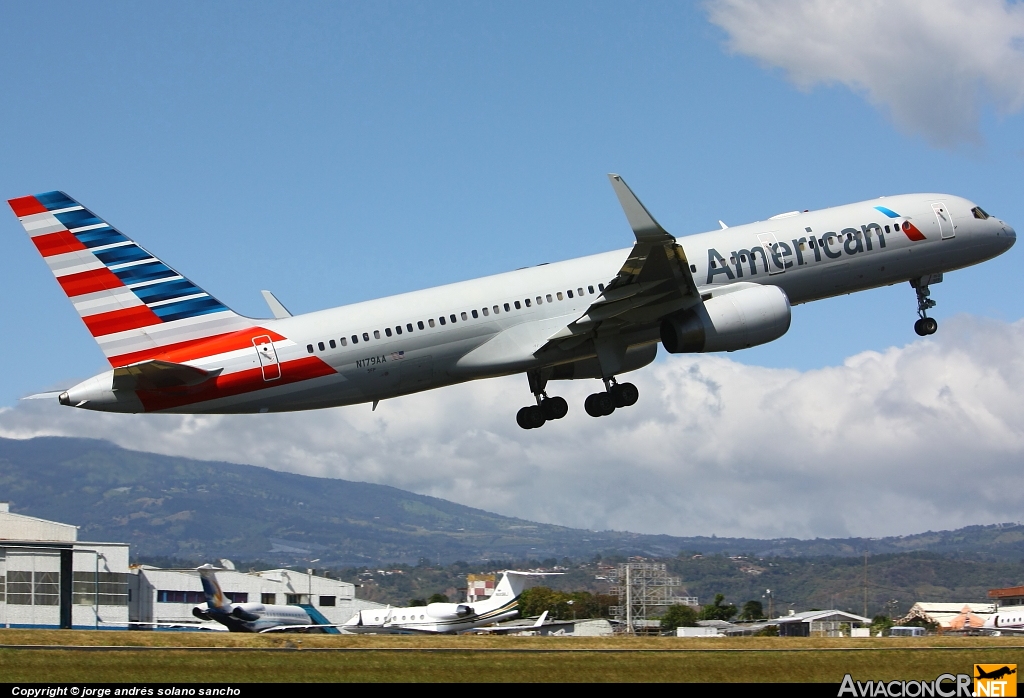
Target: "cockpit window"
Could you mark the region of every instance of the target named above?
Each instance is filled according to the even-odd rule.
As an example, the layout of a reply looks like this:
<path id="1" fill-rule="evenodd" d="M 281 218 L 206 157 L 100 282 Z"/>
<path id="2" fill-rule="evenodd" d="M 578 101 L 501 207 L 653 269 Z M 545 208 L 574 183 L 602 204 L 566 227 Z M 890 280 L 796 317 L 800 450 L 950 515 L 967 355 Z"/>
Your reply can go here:
<path id="1" fill-rule="evenodd" d="M 974 207 L 971 211 L 973 215 L 976 219 L 985 220 L 991 216 L 980 207 Z"/>

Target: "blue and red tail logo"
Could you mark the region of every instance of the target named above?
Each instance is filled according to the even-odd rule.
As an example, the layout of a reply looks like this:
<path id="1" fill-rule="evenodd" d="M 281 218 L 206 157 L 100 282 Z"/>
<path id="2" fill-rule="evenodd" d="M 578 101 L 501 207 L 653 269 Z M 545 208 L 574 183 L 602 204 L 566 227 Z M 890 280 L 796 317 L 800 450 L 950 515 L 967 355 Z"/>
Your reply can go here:
<path id="1" fill-rule="evenodd" d="M 896 227 L 901 229 L 911 241 L 918 241 L 925 240 L 926 236 L 915 226 L 908 220 L 904 220 L 902 225 L 897 224 Z M 874 208 L 884 214 L 888 217 L 894 219 L 902 217 L 895 212 L 883 206 L 875 206 Z"/>

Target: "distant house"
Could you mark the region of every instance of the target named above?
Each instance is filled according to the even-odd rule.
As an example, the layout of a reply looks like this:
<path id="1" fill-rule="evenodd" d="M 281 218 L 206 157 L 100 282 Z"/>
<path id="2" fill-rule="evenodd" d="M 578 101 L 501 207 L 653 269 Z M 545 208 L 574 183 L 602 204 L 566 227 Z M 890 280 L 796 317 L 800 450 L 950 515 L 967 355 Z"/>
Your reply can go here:
<path id="1" fill-rule="evenodd" d="M 849 636 L 851 628 L 868 627 L 871 623 L 871 619 L 854 614 L 837 610 L 820 610 L 795 613 L 772 620 L 770 624 L 777 624 L 779 628 L 779 635 L 793 637 L 838 637 Z"/>
<path id="2" fill-rule="evenodd" d="M 899 625 L 906 625 L 917 619 L 937 625 L 941 630 L 962 630 L 968 627 L 973 628 L 982 626 L 986 618 L 996 610 L 995 604 L 977 603 L 945 603 L 917 602 L 910 610 L 907 615 L 895 621 Z"/>
<path id="3" fill-rule="evenodd" d="M 994 599 L 997 607 L 1012 606 L 1024 606 L 1024 586 L 1016 586 L 1005 588 L 989 590 L 988 597 Z"/>

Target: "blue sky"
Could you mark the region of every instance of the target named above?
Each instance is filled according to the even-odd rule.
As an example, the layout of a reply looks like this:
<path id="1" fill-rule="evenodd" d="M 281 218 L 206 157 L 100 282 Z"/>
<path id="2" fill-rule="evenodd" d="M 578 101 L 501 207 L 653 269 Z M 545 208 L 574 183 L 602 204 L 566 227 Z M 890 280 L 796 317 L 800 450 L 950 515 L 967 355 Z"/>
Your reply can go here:
<path id="1" fill-rule="evenodd" d="M 239 312 L 268 316 L 258 290 L 269 287 L 293 312 L 303 312 L 626 246 L 633 239 L 604 173 L 620 172 L 664 227 L 678 236 L 758 220 L 785 211 L 841 204 L 887 194 L 937 190 L 965 196 L 1021 229 L 1023 225 L 1024 137 L 1021 80 L 1012 75 L 1021 56 L 1020 6 L 995 0 L 894 3 L 887 23 L 854 16 L 851 29 L 822 27 L 805 1 L 720 0 L 715 2 L 255 3 L 6 2 L 0 30 L 0 189 L 6 198 L 55 189 L 65 190 Z M 0 222 L 8 253 L 0 255 L 0 325 L 13 360 L 0 384 L 0 405 L 15 406 L 20 395 L 67 385 L 105 368 L 103 357 L 14 218 Z M 884 352 L 916 342 L 914 293 L 901 285 L 797 307 L 790 332 L 776 343 L 728 357 L 747 366 L 810 371 L 837 365 L 865 350 Z M 962 329 L 988 318 L 1011 324 L 1023 317 L 1019 246 L 996 260 L 951 274 L 933 290 L 942 334 L 949 318 L 966 314 Z M 916 11 L 947 18 L 944 31 L 962 31 L 956 13 L 976 12 L 972 35 L 936 35 L 912 20 Z M 830 55 L 819 57 L 780 34 L 785 24 L 819 37 Z M 1008 61 L 989 54 L 998 43 L 976 32 L 1005 30 Z M 896 32 L 868 40 L 856 32 Z"/>

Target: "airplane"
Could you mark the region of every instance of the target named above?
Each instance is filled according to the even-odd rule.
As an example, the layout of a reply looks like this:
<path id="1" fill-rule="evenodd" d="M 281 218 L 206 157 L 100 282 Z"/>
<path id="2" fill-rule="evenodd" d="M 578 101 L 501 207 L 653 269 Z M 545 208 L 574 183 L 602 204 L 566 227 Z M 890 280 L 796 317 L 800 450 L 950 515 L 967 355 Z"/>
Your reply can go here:
<path id="1" fill-rule="evenodd" d="M 567 400 L 547 393 L 548 382 L 573 379 L 600 379 L 605 388 L 586 397 L 584 411 L 597 418 L 637 403 L 638 389 L 617 377 L 652 363 L 660 345 L 670 353 L 735 351 L 778 339 L 789 329 L 792 305 L 908 281 L 917 298 L 916 332 L 924 337 L 937 331 L 930 289 L 945 273 L 996 257 L 1015 244 L 1015 229 L 965 198 L 946 194 L 906 194 L 813 211 L 791 211 L 754 223 L 675 238 L 656 221 L 618 174 L 608 176 L 635 236 L 633 247 L 294 316 L 268 291 L 262 291 L 274 318 L 254 319 L 241 316 L 64 193 L 56 191 L 8 200 L 13 210 L 113 367 L 66 390 L 29 397 L 57 399 L 61 405 L 118 413 L 271 413 L 370 403 L 477 379 L 525 373 L 535 402 L 517 411 L 516 420 L 526 430 L 566 416 Z"/>
<path id="2" fill-rule="evenodd" d="M 986 619 L 981 629 L 984 633 L 995 635 L 1024 633 L 1024 607 L 1003 607 Z"/>
<path id="3" fill-rule="evenodd" d="M 303 607 L 298 605 L 276 605 L 257 603 L 232 603 L 223 592 L 215 576 L 217 568 L 206 563 L 198 568 L 206 602 L 193 608 L 192 614 L 201 621 L 216 621 L 232 632 L 264 633 L 285 631 L 294 632 L 306 632 L 317 631 L 331 633 L 338 633 L 337 624 L 317 623 Z"/>
<path id="4" fill-rule="evenodd" d="M 562 573 L 543 573 L 506 570 L 495 587 L 493 595 L 481 601 L 461 603 L 431 603 L 424 606 L 362 610 L 340 627 L 349 633 L 457 633 L 475 629 L 486 630 L 481 626 L 488 626 L 513 617 L 518 614 L 519 598 L 529 578 Z M 541 627 L 547 616 L 546 611 L 533 627 Z M 500 634 L 509 630 L 496 627 L 488 631 Z"/>

